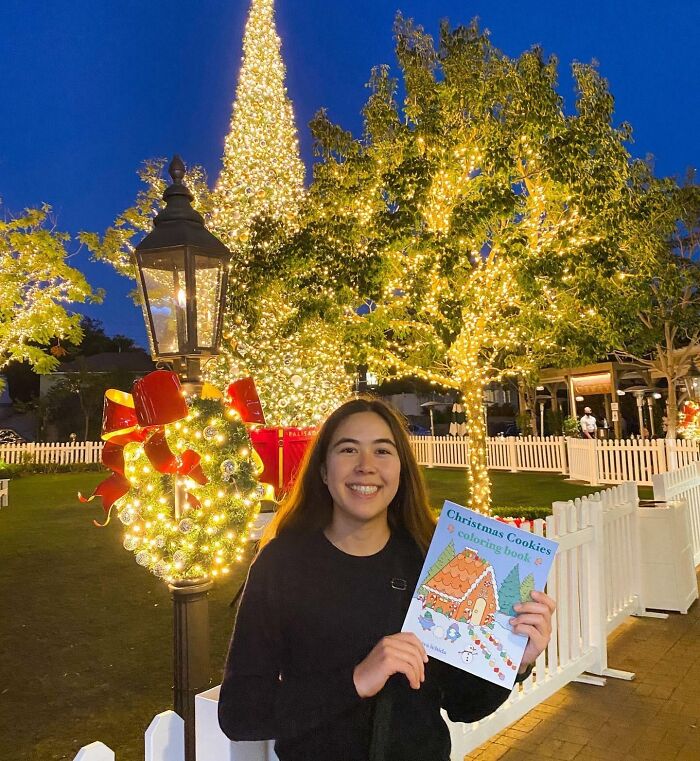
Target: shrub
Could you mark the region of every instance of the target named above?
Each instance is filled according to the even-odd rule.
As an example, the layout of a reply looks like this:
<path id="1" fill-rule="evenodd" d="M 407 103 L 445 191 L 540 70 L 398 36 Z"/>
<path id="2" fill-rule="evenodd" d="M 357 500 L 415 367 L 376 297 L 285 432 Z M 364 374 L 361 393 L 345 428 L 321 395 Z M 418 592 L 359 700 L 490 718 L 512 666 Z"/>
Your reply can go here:
<path id="1" fill-rule="evenodd" d="M 543 519 L 552 514 L 552 507 L 517 506 L 509 507 L 497 506 L 498 513 L 492 517 L 509 518 L 520 518 L 526 520 L 533 520 L 541 518 Z"/>
<path id="2" fill-rule="evenodd" d="M 0 459 L 0 479 L 8 479 L 16 477 L 19 475 L 23 467 L 19 465 L 14 465 L 6 463 Z"/>
<path id="3" fill-rule="evenodd" d="M 563 435 L 572 438 L 581 438 L 581 433 L 579 423 L 576 417 L 570 416 L 565 418 L 562 425 Z"/>

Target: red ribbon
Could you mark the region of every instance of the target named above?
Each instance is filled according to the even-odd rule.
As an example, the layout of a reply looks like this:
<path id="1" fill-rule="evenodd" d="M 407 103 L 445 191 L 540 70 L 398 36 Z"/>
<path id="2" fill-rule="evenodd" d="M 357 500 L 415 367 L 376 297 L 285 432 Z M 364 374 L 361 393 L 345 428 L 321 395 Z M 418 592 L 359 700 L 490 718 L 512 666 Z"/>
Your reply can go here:
<path id="1" fill-rule="evenodd" d="M 188 409 L 176 374 L 170 371 L 157 370 L 136 381 L 133 390 L 133 395 L 113 389 L 108 390 L 105 395 L 102 431 L 102 439 L 106 442 L 102 452 L 102 463 L 112 471 L 111 475 L 99 484 L 91 496 L 87 498 L 78 495 L 81 502 L 89 502 L 100 496 L 107 519 L 101 526 L 107 525 L 113 504 L 130 490 L 131 484 L 125 473 L 124 448 L 128 443 L 142 442 L 145 453 L 154 469 L 160 473 L 187 476 L 203 486 L 208 480 L 201 467 L 201 456 L 190 448 L 180 455 L 175 455 L 167 444 L 164 425 L 187 417 Z M 196 498 L 189 494 L 185 497 L 195 507 L 198 503 Z"/>
<path id="2" fill-rule="evenodd" d="M 238 380 L 230 384 L 227 390 L 228 401 L 227 405 L 238 413 L 242 422 L 246 424 L 256 424 L 265 425 L 265 419 L 264 414 L 257 390 L 253 378 L 247 377 Z"/>

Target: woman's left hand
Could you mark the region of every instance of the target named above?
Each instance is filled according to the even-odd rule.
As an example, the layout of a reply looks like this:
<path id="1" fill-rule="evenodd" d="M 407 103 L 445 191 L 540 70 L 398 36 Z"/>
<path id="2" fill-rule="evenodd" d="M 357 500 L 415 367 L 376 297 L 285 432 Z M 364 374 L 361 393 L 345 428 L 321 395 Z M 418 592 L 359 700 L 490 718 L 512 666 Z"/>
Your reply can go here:
<path id="1" fill-rule="evenodd" d="M 552 615 L 557 607 L 555 601 L 545 593 L 532 590 L 530 601 L 513 605 L 517 615 L 510 620 L 514 632 L 529 638 L 524 654 L 520 669 L 522 671 L 538 657 L 548 645 L 552 631 Z"/>

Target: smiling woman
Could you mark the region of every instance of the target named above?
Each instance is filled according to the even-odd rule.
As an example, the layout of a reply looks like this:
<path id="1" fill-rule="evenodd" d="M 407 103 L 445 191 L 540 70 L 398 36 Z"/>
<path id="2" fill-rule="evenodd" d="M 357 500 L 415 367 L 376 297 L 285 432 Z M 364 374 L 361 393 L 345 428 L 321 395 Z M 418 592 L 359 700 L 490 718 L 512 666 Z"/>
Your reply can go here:
<path id="1" fill-rule="evenodd" d="M 400 631 L 434 528 L 425 489 L 401 416 L 380 400 L 361 398 L 345 403 L 329 416 L 308 452 L 294 488 L 263 536 L 261 551 L 251 567 L 232 638 L 219 700 L 219 721 L 224 732 L 233 740 L 276 739 L 275 749 L 280 761 L 393 761 L 449 761 L 450 735 L 439 709 L 444 708 L 453 721 L 473 722 L 494 711 L 510 694 L 506 689 L 429 658 L 417 636 Z M 522 623 L 549 631 L 549 607 L 541 602 L 526 603 Z M 531 663 L 549 638 L 533 636 Z"/>

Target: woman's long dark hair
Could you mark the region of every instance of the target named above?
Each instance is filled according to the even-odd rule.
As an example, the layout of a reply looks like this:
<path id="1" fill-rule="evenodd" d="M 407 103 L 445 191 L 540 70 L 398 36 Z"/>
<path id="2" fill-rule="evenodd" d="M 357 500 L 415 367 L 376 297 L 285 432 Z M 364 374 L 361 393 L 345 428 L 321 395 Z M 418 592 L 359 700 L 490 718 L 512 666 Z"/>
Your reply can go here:
<path id="1" fill-rule="evenodd" d="M 308 533 L 325 528 L 331 521 L 333 509 L 332 497 L 322 478 L 322 468 L 325 464 L 330 444 L 339 425 L 351 415 L 364 412 L 373 412 L 380 416 L 390 428 L 396 445 L 401 468 L 398 491 L 388 508 L 388 521 L 391 529 L 402 529 L 410 534 L 421 550 L 426 552 L 434 531 L 435 521 L 428 504 L 426 487 L 409 441 L 404 419 L 391 407 L 379 399 L 367 397 L 360 397 L 347 402 L 336 409 L 326 420 L 308 449 L 292 489 L 265 530 L 260 541 L 260 548 L 276 537 L 288 533 Z"/>

